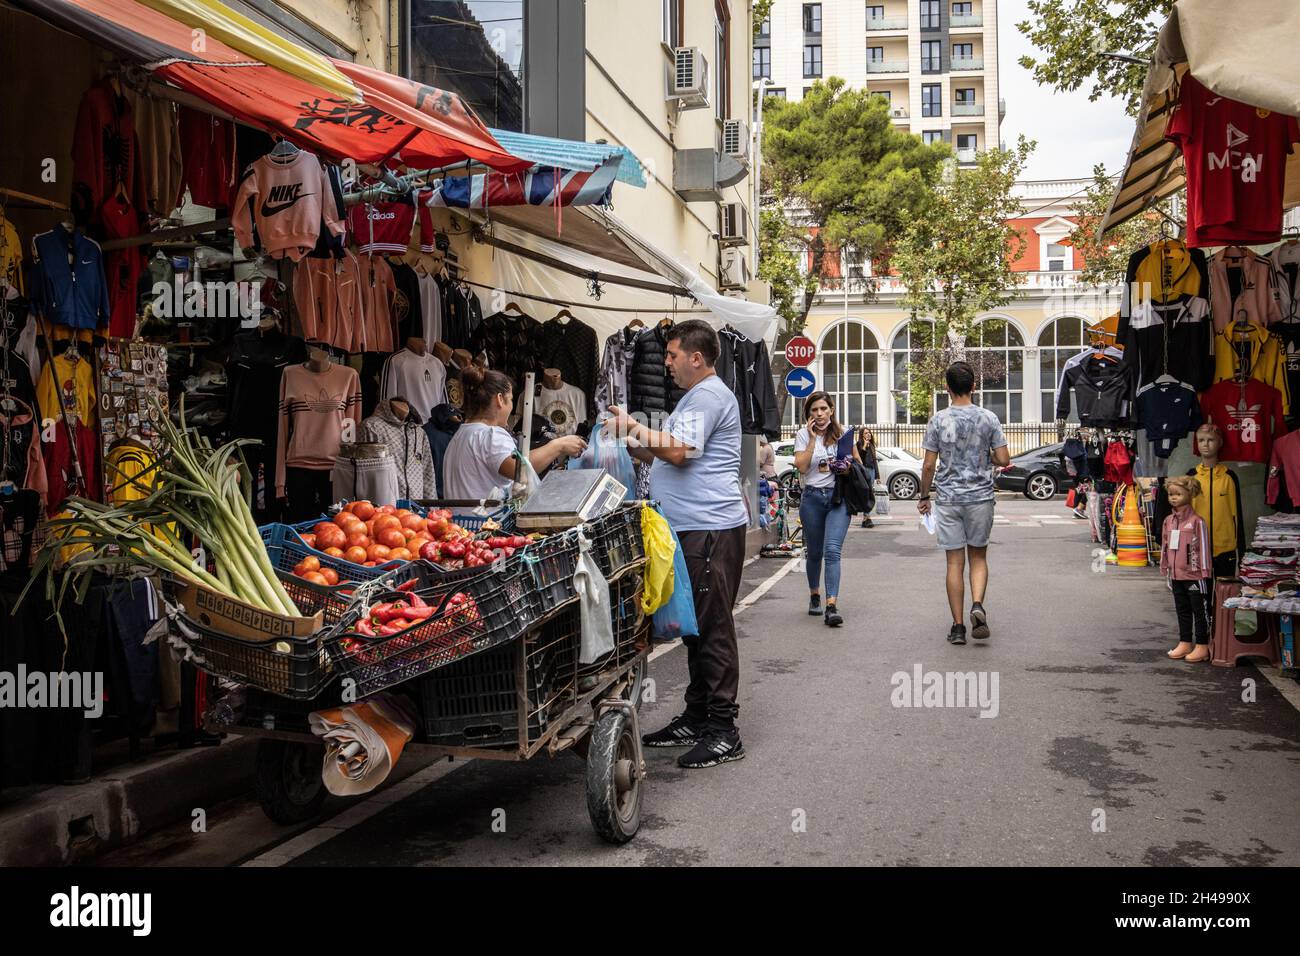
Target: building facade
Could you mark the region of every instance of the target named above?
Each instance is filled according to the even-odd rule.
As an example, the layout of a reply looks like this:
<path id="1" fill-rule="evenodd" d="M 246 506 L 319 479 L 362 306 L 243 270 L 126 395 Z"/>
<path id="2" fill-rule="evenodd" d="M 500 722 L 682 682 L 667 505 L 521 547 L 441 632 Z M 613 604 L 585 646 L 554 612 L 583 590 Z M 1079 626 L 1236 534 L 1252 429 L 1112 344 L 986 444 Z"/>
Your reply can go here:
<path id="1" fill-rule="evenodd" d="M 1011 267 L 1021 279 L 1003 308 L 979 317 L 1001 319 L 967 343 L 967 347 L 993 353 L 1000 361 L 988 364 L 1006 373 L 979 383 L 977 401 L 995 411 L 1005 424 L 1024 425 L 1053 422 L 1056 389 L 1064 362 L 1087 344 L 1084 328 L 1118 312 L 1121 289 L 1084 287 L 1079 280 L 1082 261 L 1066 240 L 1074 227 L 1073 207 L 1091 180 L 1022 181 L 1015 188 L 1024 211 L 1011 223 L 1025 239 L 1025 252 Z M 895 277 L 855 278 L 823 280 L 805 331 L 819 352 L 812 368 L 819 386 L 835 395 L 842 419 L 856 423 L 919 424 L 925 420 L 910 417 L 907 404 L 909 355 L 912 349 L 909 313 L 902 307 L 902 285 Z M 798 402 L 789 402 L 784 423 L 788 430 L 800 425 Z M 866 294 L 869 283 L 877 288 L 873 297 Z"/>
<path id="2" fill-rule="evenodd" d="M 602 141 L 627 147 L 646 169 L 647 189 L 615 184 L 614 213 L 661 249 L 686 262 L 710 285 L 766 304 L 767 286 L 754 280 L 757 242 L 750 171 L 758 161 L 751 135 L 753 99 L 749 67 L 754 36 L 752 0 L 282 0 L 222 0 L 271 29 L 317 51 L 373 66 L 460 94 L 489 127 L 590 142 Z M 680 76 L 677 49 L 693 50 L 699 96 L 679 95 L 673 84 Z M 718 172 L 712 183 L 684 176 L 685 159 Z M 743 157 L 724 153 L 724 133 L 744 140 Z"/>
<path id="3" fill-rule="evenodd" d="M 997 0 L 824 0 L 815 4 L 798 0 L 775 0 L 768 20 L 761 24 L 752 57 L 753 78 L 766 84 L 765 94 L 798 99 L 819 79 L 839 76 L 856 89 L 866 89 L 887 98 L 895 124 L 929 141 L 939 139 L 952 145 L 960 163 L 973 163 L 977 151 L 1000 146 L 1000 122 L 1006 110 L 998 89 Z"/>

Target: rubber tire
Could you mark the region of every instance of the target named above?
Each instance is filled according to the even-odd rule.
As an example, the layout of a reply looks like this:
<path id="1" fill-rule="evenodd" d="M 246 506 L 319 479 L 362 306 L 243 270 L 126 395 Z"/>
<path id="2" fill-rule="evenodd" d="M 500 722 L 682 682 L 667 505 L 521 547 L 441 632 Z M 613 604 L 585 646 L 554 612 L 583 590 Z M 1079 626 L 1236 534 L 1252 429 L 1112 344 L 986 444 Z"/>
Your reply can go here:
<path id="1" fill-rule="evenodd" d="M 919 492 L 919 479 L 909 473 L 897 473 L 891 477 L 887 487 L 889 496 L 896 499 L 903 500 L 910 500 L 915 497 Z M 906 496 L 896 493 L 895 489 L 899 482 L 905 479 L 912 482 L 912 490 L 910 494 Z"/>
<path id="2" fill-rule="evenodd" d="M 615 763 L 620 753 L 620 741 L 624 741 L 624 754 L 630 750 L 632 760 L 641 760 L 640 744 L 633 733 L 630 719 L 622 710 L 610 709 L 601 714 L 589 736 L 586 783 L 588 812 L 595 832 L 608 843 L 619 845 L 629 842 L 639 829 L 644 791 L 642 778 L 634 781 L 630 804 L 620 810 L 615 787 Z"/>
<path id="3" fill-rule="evenodd" d="M 1032 501 L 1050 501 L 1059 491 L 1059 484 L 1053 476 L 1046 472 L 1039 472 L 1029 475 L 1026 479 L 1023 494 L 1026 498 Z M 1031 483 L 1038 478 L 1045 478 L 1051 481 L 1052 490 L 1052 494 L 1042 497 L 1038 497 L 1030 493 Z"/>
<path id="4" fill-rule="evenodd" d="M 318 816 L 328 793 L 321 779 L 321 769 L 324 752 L 323 746 L 268 738 L 259 741 L 255 764 L 255 792 L 266 817 L 279 824 L 292 825 L 308 821 Z M 316 782 L 313 788 L 310 777 Z"/>

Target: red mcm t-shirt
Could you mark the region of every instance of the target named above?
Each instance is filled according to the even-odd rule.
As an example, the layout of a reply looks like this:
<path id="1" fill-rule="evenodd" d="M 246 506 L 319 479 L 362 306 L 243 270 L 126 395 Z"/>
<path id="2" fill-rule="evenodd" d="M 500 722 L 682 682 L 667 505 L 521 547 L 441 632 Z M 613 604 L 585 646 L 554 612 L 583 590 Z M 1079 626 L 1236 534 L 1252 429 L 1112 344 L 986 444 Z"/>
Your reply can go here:
<path id="1" fill-rule="evenodd" d="M 1256 107 L 1214 94 L 1188 73 L 1181 82 L 1180 98 L 1166 129 L 1166 137 L 1182 147 L 1186 172 L 1188 204 L 1187 239 L 1189 247 L 1274 242 L 1280 236 L 1286 156 L 1300 139 L 1300 125 L 1295 117 Z"/>
<path id="2" fill-rule="evenodd" d="M 1287 432 L 1279 390 L 1256 379 L 1249 379 L 1243 384 L 1230 380 L 1219 382 L 1202 394 L 1200 401 L 1204 420 L 1219 426 L 1225 441 L 1220 454 L 1220 460 L 1238 462 L 1269 462 L 1274 441 Z"/>

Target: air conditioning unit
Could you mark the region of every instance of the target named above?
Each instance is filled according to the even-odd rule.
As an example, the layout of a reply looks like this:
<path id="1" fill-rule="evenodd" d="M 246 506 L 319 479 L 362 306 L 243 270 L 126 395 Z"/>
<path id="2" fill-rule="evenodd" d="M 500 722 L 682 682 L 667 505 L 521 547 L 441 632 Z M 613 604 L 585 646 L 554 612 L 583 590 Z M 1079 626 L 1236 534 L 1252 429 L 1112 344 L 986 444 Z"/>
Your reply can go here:
<path id="1" fill-rule="evenodd" d="M 896 118 L 907 118 L 907 110 L 903 107 L 894 107 L 892 110 L 892 116 Z"/>
<path id="2" fill-rule="evenodd" d="M 739 159 L 747 165 L 750 157 L 750 141 L 748 125 L 743 119 L 724 119 L 722 135 L 722 154 Z"/>
<path id="3" fill-rule="evenodd" d="M 748 212 L 744 204 L 740 202 L 730 202 L 721 204 L 721 220 L 720 245 L 727 246 L 747 245 L 749 241 L 748 230 Z"/>
<path id="4" fill-rule="evenodd" d="M 732 248 L 723 250 L 721 258 L 720 279 L 719 288 L 724 291 L 734 290 L 738 291 L 746 289 L 750 282 L 750 274 L 748 260 L 745 250 Z"/>
<path id="5" fill-rule="evenodd" d="M 707 61 L 699 48 L 691 47 L 674 47 L 674 60 L 673 71 L 669 81 L 669 98 L 680 100 L 683 109 L 705 108 L 709 106 L 709 93 Z"/>

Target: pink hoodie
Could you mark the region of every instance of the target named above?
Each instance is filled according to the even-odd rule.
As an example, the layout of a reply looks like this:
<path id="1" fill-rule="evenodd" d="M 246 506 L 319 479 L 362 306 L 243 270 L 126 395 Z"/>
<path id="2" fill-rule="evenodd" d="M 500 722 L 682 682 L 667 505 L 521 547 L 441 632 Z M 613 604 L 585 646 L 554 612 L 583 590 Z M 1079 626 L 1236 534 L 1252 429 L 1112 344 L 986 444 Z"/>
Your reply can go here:
<path id="1" fill-rule="evenodd" d="M 333 235 L 344 235 L 346 227 L 329 179 L 318 158 L 312 153 L 302 150 L 286 159 L 267 154 L 249 165 L 237 189 L 231 220 L 239 245 L 245 249 L 253 247 L 253 225 L 255 221 L 261 248 L 273 258 L 287 257 L 296 262 L 314 249 L 320 237 L 322 219 Z"/>
<path id="2" fill-rule="evenodd" d="M 1207 579 L 1213 576 L 1212 558 L 1207 527 L 1204 521 L 1189 504 L 1166 517 L 1163 526 L 1160 568 L 1163 575 L 1172 579 L 1186 581 Z M 1173 542 L 1175 531 L 1179 537 L 1174 547 Z"/>

